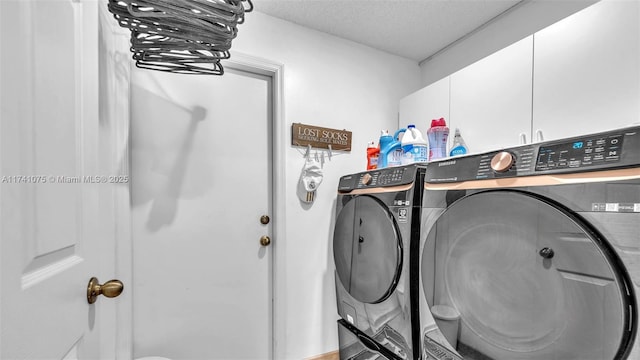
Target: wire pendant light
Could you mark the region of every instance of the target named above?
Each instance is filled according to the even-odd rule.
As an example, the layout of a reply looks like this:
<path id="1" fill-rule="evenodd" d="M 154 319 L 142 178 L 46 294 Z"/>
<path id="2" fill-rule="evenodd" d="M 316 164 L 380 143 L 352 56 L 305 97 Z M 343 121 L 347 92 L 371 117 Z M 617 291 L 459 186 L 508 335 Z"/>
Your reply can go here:
<path id="1" fill-rule="evenodd" d="M 230 58 L 231 41 L 237 36 L 237 25 L 244 23 L 244 14 L 253 10 L 252 0 L 116 0 L 109 0 L 108 8 L 120 25 L 131 30 L 131 51 L 137 67 L 147 69 L 186 74 L 202 74 L 221 75 L 225 72 L 219 60 Z"/>

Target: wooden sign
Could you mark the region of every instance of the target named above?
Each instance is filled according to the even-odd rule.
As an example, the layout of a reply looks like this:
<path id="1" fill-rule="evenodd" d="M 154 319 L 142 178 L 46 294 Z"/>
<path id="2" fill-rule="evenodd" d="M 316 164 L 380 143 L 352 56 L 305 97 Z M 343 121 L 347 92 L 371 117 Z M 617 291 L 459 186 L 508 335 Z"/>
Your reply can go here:
<path id="1" fill-rule="evenodd" d="M 315 148 L 319 148 L 328 149 L 330 144 L 332 150 L 340 150 L 349 151 L 351 150 L 352 132 L 344 130 L 339 130 L 295 123 L 292 126 L 292 145 L 301 146 L 306 146 L 310 145 Z"/>

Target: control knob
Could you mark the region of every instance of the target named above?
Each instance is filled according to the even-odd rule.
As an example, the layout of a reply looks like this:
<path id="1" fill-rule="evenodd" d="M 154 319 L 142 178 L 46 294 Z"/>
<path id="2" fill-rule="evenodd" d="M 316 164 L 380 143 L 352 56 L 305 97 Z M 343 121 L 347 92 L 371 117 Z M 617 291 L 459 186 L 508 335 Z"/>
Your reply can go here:
<path id="1" fill-rule="evenodd" d="M 501 151 L 494 156 L 491 161 L 491 167 L 495 172 L 502 173 L 508 171 L 513 165 L 515 161 L 515 157 L 512 153 L 505 151 Z"/>
<path id="2" fill-rule="evenodd" d="M 372 177 L 369 173 L 367 173 L 363 175 L 361 179 L 361 182 L 363 185 L 367 185 L 371 184 L 373 178 Z"/>

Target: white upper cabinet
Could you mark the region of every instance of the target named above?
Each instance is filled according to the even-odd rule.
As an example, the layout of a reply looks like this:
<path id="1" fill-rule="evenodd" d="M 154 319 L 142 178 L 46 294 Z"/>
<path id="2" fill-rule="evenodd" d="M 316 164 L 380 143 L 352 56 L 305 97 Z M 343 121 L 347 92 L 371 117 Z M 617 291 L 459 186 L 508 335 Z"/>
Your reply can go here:
<path id="1" fill-rule="evenodd" d="M 459 128 L 471 154 L 520 145 L 520 134 L 525 134 L 528 141 L 531 128 L 531 100 L 532 78 L 533 38 L 530 36 L 489 56 L 451 75 L 450 116 L 448 123 L 451 130 L 450 138 L 455 128 Z"/>
<path id="2" fill-rule="evenodd" d="M 542 130 L 545 140 L 557 139 L 623 127 L 640 121 L 640 2 L 603 0 L 535 34 L 533 105 L 533 131 Z"/>
<path id="3" fill-rule="evenodd" d="M 416 125 L 416 128 L 421 131 L 426 140 L 426 132 L 430 126 L 431 120 L 434 119 L 445 118 L 448 122 L 449 116 L 449 77 L 446 77 L 400 100 L 399 113 L 399 128 L 404 128 L 410 124 Z"/>
<path id="4" fill-rule="evenodd" d="M 401 100 L 400 105 L 400 127 L 414 122 L 424 134 L 432 118 L 445 117 L 452 132 L 459 127 L 471 154 L 520 145 L 521 134 L 525 134 L 527 143 L 571 137 L 618 128 L 640 123 L 640 1 L 603 0 L 477 62 Z"/>

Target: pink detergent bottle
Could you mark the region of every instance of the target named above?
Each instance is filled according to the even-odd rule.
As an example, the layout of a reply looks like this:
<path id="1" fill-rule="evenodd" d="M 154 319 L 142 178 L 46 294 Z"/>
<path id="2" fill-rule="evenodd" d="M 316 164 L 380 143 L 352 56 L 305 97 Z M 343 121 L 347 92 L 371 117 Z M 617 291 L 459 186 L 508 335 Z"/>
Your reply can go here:
<path id="1" fill-rule="evenodd" d="M 431 127 L 427 131 L 429 151 L 429 161 L 445 158 L 447 155 L 447 142 L 449 133 L 449 129 L 444 118 L 434 119 L 431 122 Z"/>

